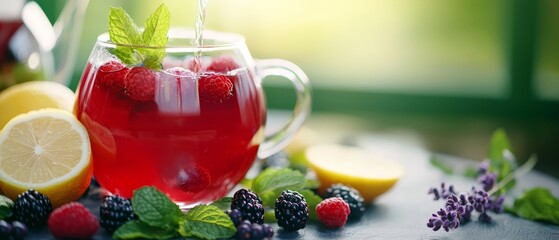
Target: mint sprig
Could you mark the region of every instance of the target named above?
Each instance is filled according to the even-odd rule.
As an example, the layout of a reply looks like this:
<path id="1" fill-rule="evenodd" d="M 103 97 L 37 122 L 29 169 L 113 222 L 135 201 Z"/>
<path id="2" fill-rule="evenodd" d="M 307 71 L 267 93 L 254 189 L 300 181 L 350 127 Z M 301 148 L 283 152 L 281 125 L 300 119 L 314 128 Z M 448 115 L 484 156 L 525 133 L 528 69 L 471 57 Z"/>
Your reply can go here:
<path id="1" fill-rule="evenodd" d="M 178 227 L 177 225 L 182 215 L 180 208 L 174 203 L 163 193 L 152 187 L 145 187 L 134 191 L 134 196 L 132 200 L 133 211 L 137 214 L 140 220 L 150 226 L 168 229 L 174 229 Z"/>
<path id="2" fill-rule="evenodd" d="M 549 189 L 541 188 L 537 187 L 530 190 L 526 192 L 522 197 L 515 199 L 514 203 L 512 207 L 505 209 L 509 212 L 519 216 L 526 219 L 547 222 L 559 225 L 559 199 L 552 195 Z"/>
<path id="3" fill-rule="evenodd" d="M 166 55 L 164 48 L 168 41 L 167 33 L 170 27 L 170 11 L 163 2 L 158 8 L 147 20 L 145 24 L 145 28 L 142 32 L 123 8 L 117 7 L 111 7 L 109 13 L 109 36 L 111 41 L 121 45 L 116 48 L 113 53 L 123 62 L 130 65 L 137 65 L 141 64 L 149 68 L 156 70 L 161 69 L 161 64 Z"/>
<path id="4" fill-rule="evenodd" d="M 169 239 L 180 235 L 184 237 L 191 236 L 206 239 L 228 238 L 234 235 L 236 230 L 233 223 L 229 217 L 224 211 L 213 205 L 199 205 L 190 210 L 187 214 L 183 214 L 179 207 L 174 203 L 163 193 L 153 187 L 144 187 L 135 190 L 132 199 L 132 206 L 135 213 L 139 219 L 128 222 L 120 227 L 114 232 L 112 237 L 116 239 L 134 239 L 138 238 L 153 239 Z"/>
<path id="5" fill-rule="evenodd" d="M 311 219 L 317 219 L 315 209 L 316 205 L 323 199 L 309 189 L 318 185 L 318 182 L 308 179 L 299 171 L 287 168 L 267 168 L 251 181 L 251 190 L 255 192 L 262 199 L 264 207 L 273 208 L 276 200 L 284 190 L 289 190 L 296 191 L 302 194 L 307 202 Z M 266 218 L 265 221 L 269 221 L 273 219 Z"/>
<path id="6" fill-rule="evenodd" d="M 188 237 L 193 236 L 205 239 L 228 238 L 232 236 L 236 233 L 236 228 L 230 218 L 224 211 L 213 205 L 200 205 L 191 209 L 184 217 L 186 221 L 181 225 L 181 229 L 178 230 L 182 237 Z"/>
<path id="7" fill-rule="evenodd" d="M 510 174 L 517 168 L 516 160 L 512 152 L 513 152 L 509 139 L 506 133 L 503 129 L 497 129 L 493 134 L 491 140 L 487 158 L 488 158 L 489 162 L 489 171 L 493 173 L 497 173 L 497 177 L 496 181 L 499 182 L 501 181 Z M 516 183 L 515 179 L 513 179 L 501 188 L 499 193 L 502 194 L 506 193 L 508 190 L 514 187 Z"/>

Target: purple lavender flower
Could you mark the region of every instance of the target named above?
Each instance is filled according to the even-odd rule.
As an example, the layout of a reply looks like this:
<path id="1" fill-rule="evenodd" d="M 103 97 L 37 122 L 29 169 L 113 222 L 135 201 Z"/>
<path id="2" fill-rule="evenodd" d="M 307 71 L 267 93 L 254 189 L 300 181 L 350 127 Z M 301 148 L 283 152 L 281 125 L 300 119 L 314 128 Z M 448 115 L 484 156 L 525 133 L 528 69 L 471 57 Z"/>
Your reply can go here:
<path id="1" fill-rule="evenodd" d="M 497 174 L 493 173 L 486 173 L 481 175 L 480 175 L 477 180 L 482 186 L 485 191 L 490 191 L 494 186 L 496 182 L 497 176 Z"/>
<path id="2" fill-rule="evenodd" d="M 498 213 L 502 213 L 503 209 L 503 203 L 505 198 L 502 196 L 496 198 L 491 196 L 485 191 L 472 188 L 471 194 L 466 193 L 462 193 L 458 196 L 454 194 L 449 195 L 446 200 L 444 209 L 441 208 L 437 213 L 432 215 L 428 221 L 427 226 L 435 231 L 443 229 L 447 232 L 458 227 L 471 219 L 473 211 L 479 212 L 479 221 L 487 223 L 491 222 L 492 218 L 488 214 L 489 210 Z M 444 185 L 441 186 L 444 190 Z"/>
<path id="3" fill-rule="evenodd" d="M 478 175 L 483 175 L 489 172 L 490 165 L 489 160 L 485 160 L 481 162 L 478 166 Z"/>
<path id="4" fill-rule="evenodd" d="M 446 210 L 441 208 L 437 213 L 438 214 L 432 214 L 432 216 L 429 220 L 427 224 L 428 227 L 433 229 L 433 231 L 437 231 L 442 228 L 447 232 L 460 226 L 459 214 L 455 211 L 451 210 Z"/>
<path id="5" fill-rule="evenodd" d="M 430 188 L 428 192 L 428 194 L 433 194 L 434 196 L 434 200 L 438 200 L 442 198 L 443 199 L 447 199 L 450 195 L 455 194 L 454 187 L 453 185 L 450 185 L 447 190 L 445 183 L 443 181 L 441 184 L 440 191 L 436 188 Z"/>

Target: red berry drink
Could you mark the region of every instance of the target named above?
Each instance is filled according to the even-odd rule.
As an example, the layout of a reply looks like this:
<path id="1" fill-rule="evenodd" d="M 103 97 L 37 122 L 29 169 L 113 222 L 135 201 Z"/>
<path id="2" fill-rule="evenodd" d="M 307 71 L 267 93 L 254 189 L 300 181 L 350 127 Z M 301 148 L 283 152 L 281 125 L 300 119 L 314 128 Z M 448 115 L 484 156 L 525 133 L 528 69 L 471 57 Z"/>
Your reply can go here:
<path id="1" fill-rule="evenodd" d="M 134 190 L 143 186 L 154 186 L 167 194 L 173 201 L 188 205 L 210 202 L 223 196 L 243 178 L 255 159 L 259 145 L 263 140 L 263 126 L 265 122 L 265 106 L 259 81 L 254 80 L 251 73 L 244 68 L 240 68 L 232 61 L 225 65 L 222 58 L 215 58 L 205 71 L 197 73 L 178 67 L 156 71 L 141 66 L 129 67 L 116 60 L 111 60 L 96 66 L 87 64 L 79 86 L 75 111 L 78 118 L 87 129 L 91 140 L 94 175 L 98 182 L 111 193 L 130 198 Z"/>

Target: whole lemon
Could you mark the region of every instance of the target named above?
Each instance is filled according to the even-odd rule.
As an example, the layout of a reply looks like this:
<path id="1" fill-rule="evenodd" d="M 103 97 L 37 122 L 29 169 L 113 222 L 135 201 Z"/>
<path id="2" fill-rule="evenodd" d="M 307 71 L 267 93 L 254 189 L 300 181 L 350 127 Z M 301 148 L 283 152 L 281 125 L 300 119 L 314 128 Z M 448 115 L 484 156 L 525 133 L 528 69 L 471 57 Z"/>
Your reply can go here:
<path id="1" fill-rule="evenodd" d="M 66 86 L 52 81 L 31 81 L 11 86 L 0 93 L 0 130 L 4 127 L 8 121 L 19 114 L 28 112 L 34 110 L 38 110 L 44 108 L 54 108 L 63 109 L 68 111 L 72 111 L 73 106 L 75 99 L 75 95 L 73 91 Z"/>

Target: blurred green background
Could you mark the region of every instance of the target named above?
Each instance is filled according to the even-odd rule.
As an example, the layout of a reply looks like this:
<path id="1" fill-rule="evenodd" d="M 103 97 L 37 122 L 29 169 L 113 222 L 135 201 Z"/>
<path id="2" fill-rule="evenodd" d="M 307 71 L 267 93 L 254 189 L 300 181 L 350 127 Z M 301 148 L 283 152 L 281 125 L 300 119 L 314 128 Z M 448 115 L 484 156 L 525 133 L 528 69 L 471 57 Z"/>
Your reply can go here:
<path id="1" fill-rule="evenodd" d="M 559 177 L 559 151 L 559 44 L 559 0 L 500 0 L 494 1 L 476 0 L 460 1 L 430 0 L 418 1 L 396 0 L 389 1 L 375 0 L 324 1 L 316 0 L 209 0 L 206 24 L 206 29 L 239 33 L 245 36 L 254 58 L 284 58 L 297 64 L 307 73 L 313 86 L 313 114 L 308 125 L 327 121 L 339 125 L 340 133 L 349 136 L 354 133 L 390 134 L 403 132 L 416 136 L 425 147 L 431 151 L 479 160 L 485 157 L 490 136 L 496 128 L 502 127 L 510 134 L 516 154 L 520 161 L 526 160 L 531 153 L 537 153 L 540 159 L 537 169 Z M 171 10 L 172 25 L 194 27 L 196 0 L 90 0 L 81 35 L 81 45 L 72 85 L 74 89 L 98 34 L 107 31 L 108 6 L 120 6 L 127 10 L 137 22 L 142 22 L 162 2 L 166 2 Z M 290 110 L 294 101 L 293 91 L 287 82 L 275 79 L 265 82 L 269 108 Z M 37 0 L 45 9 L 50 18 L 54 20 L 66 0 Z"/>

